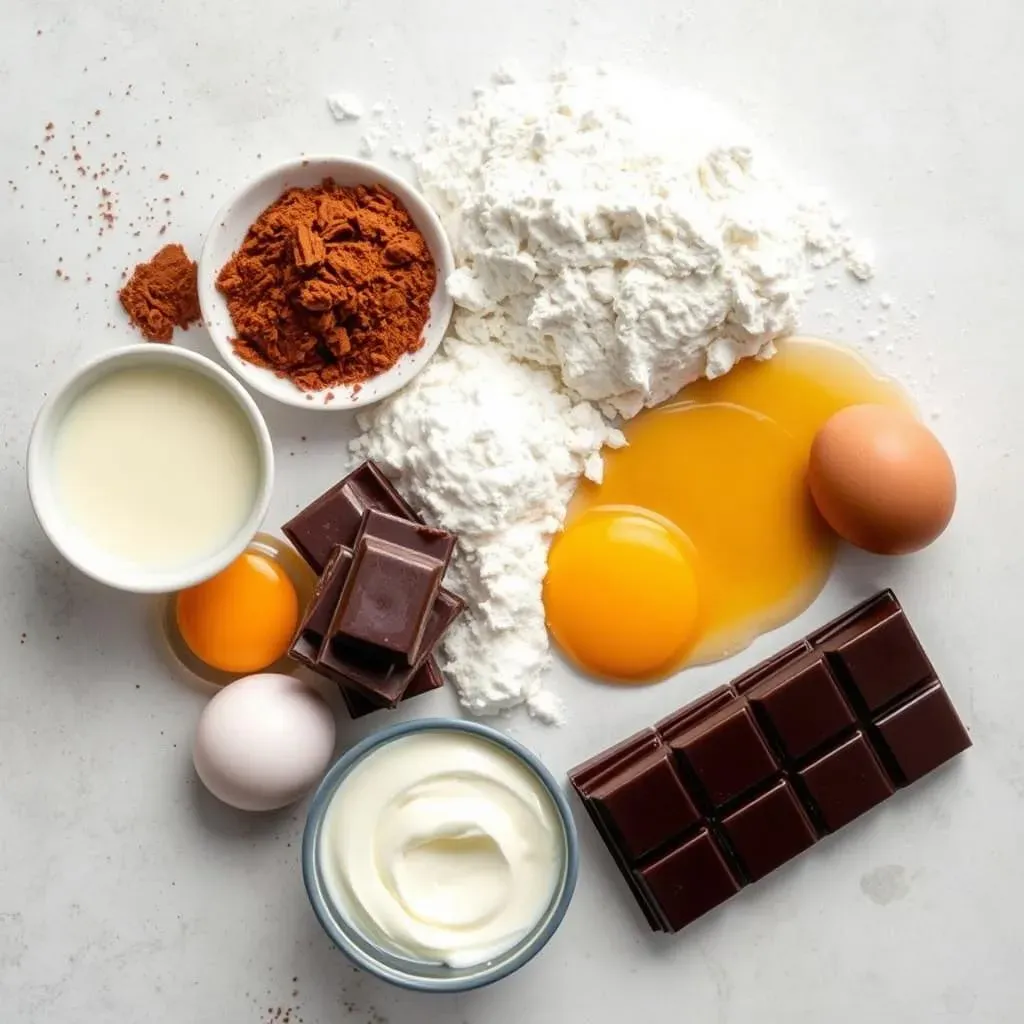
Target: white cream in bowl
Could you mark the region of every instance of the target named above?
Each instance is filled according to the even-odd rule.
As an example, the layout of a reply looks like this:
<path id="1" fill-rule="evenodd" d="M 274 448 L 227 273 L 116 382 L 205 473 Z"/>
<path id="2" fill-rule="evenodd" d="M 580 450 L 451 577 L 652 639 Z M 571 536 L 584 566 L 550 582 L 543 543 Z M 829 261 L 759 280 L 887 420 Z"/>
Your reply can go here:
<path id="1" fill-rule="evenodd" d="M 563 831 L 557 808 L 539 778 L 522 762 L 488 739 L 470 732 L 436 729 L 403 735 L 374 749 L 343 778 L 326 809 L 318 854 L 327 893 L 373 943 L 397 956 L 461 969 L 483 963 L 512 949 L 537 926 L 551 905 L 563 875 Z"/>

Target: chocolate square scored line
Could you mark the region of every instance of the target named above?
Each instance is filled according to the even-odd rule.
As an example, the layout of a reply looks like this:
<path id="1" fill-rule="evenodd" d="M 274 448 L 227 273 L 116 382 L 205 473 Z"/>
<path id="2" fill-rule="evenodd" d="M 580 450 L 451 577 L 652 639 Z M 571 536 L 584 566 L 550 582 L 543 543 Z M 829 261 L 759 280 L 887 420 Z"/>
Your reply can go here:
<path id="1" fill-rule="evenodd" d="M 573 770 L 569 777 L 653 929 L 676 931 L 807 849 L 822 836 L 836 830 L 970 746 L 968 736 L 892 591 L 884 591 L 739 677 Z"/>
<path id="2" fill-rule="evenodd" d="M 282 527 L 283 532 L 318 575 L 322 573 L 335 544 L 353 549 L 365 511 L 376 508 L 403 519 L 422 522 L 378 467 L 372 461 L 366 461 L 301 511 Z"/>

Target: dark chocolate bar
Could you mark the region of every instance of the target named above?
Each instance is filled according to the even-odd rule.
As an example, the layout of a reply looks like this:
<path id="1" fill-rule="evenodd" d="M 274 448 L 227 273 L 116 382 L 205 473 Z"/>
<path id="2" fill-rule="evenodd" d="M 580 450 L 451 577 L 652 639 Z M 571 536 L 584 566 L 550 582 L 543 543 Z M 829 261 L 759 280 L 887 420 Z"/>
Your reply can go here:
<path id="1" fill-rule="evenodd" d="M 353 549 L 365 512 L 370 509 L 379 509 L 404 519 L 420 522 L 419 518 L 378 467 L 372 461 L 366 461 L 301 511 L 282 527 L 283 532 L 318 575 L 322 573 L 333 547 L 338 544 Z"/>
<path id="2" fill-rule="evenodd" d="M 892 591 L 884 591 L 742 675 L 573 770 L 569 777 L 653 929 L 675 932 L 735 894 L 970 746 L 971 741 Z"/>

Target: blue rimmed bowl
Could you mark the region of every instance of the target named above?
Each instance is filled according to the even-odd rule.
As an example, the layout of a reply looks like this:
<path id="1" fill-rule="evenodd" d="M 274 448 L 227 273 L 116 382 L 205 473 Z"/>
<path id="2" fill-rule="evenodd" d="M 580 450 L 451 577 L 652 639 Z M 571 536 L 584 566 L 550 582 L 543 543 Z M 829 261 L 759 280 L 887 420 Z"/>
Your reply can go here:
<path id="1" fill-rule="evenodd" d="M 526 747 L 496 730 L 474 722 L 440 718 L 401 723 L 381 730 L 353 747 L 332 766 L 312 798 L 303 838 L 302 859 L 304 883 L 313 909 L 325 932 L 356 966 L 398 987 L 425 992 L 458 992 L 486 986 L 512 974 L 539 953 L 561 924 L 573 895 L 578 873 L 578 838 L 570 808 L 554 777 Z M 401 957 L 375 943 L 352 919 L 346 908 L 333 899 L 323 877 L 321 844 L 326 814 L 336 791 L 351 771 L 375 750 L 404 736 L 425 731 L 447 731 L 467 733 L 486 739 L 520 762 L 541 784 L 552 801 L 561 829 L 561 872 L 549 906 L 530 932 L 514 947 L 494 959 L 472 966 L 459 968 Z"/>

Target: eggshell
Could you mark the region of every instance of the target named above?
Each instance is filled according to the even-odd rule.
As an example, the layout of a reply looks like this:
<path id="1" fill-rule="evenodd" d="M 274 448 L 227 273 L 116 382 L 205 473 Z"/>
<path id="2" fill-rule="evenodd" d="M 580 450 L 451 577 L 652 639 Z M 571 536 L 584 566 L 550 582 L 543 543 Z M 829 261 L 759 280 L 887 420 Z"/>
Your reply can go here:
<path id="1" fill-rule="evenodd" d="M 856 546 L 878 554 L 904 554 L 923 548 L 943 532 L 953 513 L 956 496 L 955 474 L 950 459 L 936 437 L 907 411 L 879 405 L 857 405 L 843 410 L 831 417 L 815 436 L 809 457 L 808 484 L 814 501 L 824 518 L 839 535 Z"/>
<path id="2" fill-rule="evenodd" d="M 206 787 L 220 800 L 241 810 L 264 811 L 281 808 L 298 800 L 320 780 L 331 761 L 335 742 L 335 722 L 329 707 L 308 683 L 288 675 L 265 673 L 245 677 L 226 686 L 204 708 L 198 724 L 193 751 L 195 770 Z"/>

